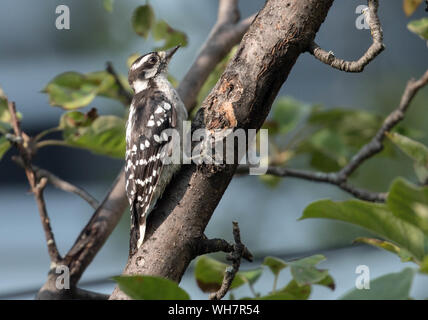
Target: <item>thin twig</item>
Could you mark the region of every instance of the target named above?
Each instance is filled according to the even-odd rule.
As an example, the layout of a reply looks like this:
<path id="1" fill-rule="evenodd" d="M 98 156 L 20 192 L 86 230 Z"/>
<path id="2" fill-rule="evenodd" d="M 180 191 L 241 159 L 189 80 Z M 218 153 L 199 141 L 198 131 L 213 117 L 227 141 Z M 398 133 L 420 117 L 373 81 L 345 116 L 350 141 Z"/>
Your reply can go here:
<path id="1" fill-rule="evenodd" d="M 377 193 L 357 188 L 347 182 L 349 177 L 367 160 L 383 150 L 383 143 L 387 132 L 391 130 L 400 122 L 404 119 L 405 113 L 408 109 L 413 99 L 421 88 L 428 84 L 428 69 L 423 76 L 417 80 L 412 79 L 408 83 L 402 96 L 398 108 L 389 114 L 384 121 L 383 124 L 371 141 L 364 145 L 344 168 L 337 172 L 332 173 L 314 172 L 303 170 L 285 168 L 285 167 L 270 166 L 267 171 L 267 174 L 282 177 L 292 177 L 317 182 L 328 183 L 336 186 L 362 200 L 374 202 L 384 202 L 387 197 L 387 193 Z M 240 166 L 236 173 L 248 173 L 249 166 Z"/>
<path id="2" fill-rule="evenodd" d="M 239 227 L 237 222 L 233 222 L 233 232 L 235 243 L 233 246 L 233 250 L 226 259 L 232 261 L 232 266 L 227 268 L 225 272 L 224 278 L 222 284 L 220 288 L 217 292 L 211 294 L 209 298 L 212 300 L 219 300 L 223 298 L 229 290 L 237 272 L 239 271 L 241 260 L 243 256 L 245 247 L 241 242 L 240 233 Z"/>
<path id="3" fill-rule="evenodd" d="M 42 177 L 36 186 L 33 191 L 35 196 L 36 201 L 38 206 L 40 217 L 44 231 L 49 254 L 51 261 L 52 266 L 58 264 L 62 259 L 57 248 L 53 232 L 50 224 L 50 220 L 48 215 L 44 198 L 43 193 L 45 187 L 47 183 L 47 178 Z"/>
<path id="4" fill-rule="evenodd" d="M 43 195 L 43 191 L 47 182 L 47 178 L 37 179 L 36 175 L 31 166 L 31 160 L 32 154 L 28 145 L 29 137 L 22 132 L 19 121 L 17 116 L 16 107 L 14 102 L 8 102 L 9 113 L 11 114 L 12 126 L 16 137 L 20 138 L 23 142 L 17 145 L 17 147 L 23 160 L 23 164 L 31 189 L 35 196 L 39 211 L 41 221 L 45 234 L 49 254 L 52 264 L 56 264 L 62 259 L 59 253 L 51 227 Z"/>
<path id="5" fill-rule="evenodd" d="M 400 122 L 404 119 L 405 113 L 408 109 L 413 99 L 420 89 L 428 84 L 428 69 L 423 76 L 418 80 L 411 79 L 408 83 L 402 96 L 398 108 L 388 115 L 382 126 L 374 137 L 369 143 L 362 147 L 358 153 L 351 159 L 350 163 L 339 172 L 340 177 L 342 180 L 346 179 L 368 158 L 369 158 L 383 150 L 383 142 L 385 138 L 385 133 L 391 130 Z"/>
<path id="6" fill-rule="evenodd" d="M 368 10 L 364 12 L 366 19 L 366 21 L 369 25 L 373 39 L 373 43 L 362 57 L 357 61 L 348 61 L 338 58 L 336 58 L 332 52 L 328 52 L 319 47 L 315 42 L 312 42 L 310 46 L 309 51 L 315 58 L 328 65 L 339 70 L 347 72 L 362 72 L 366 66 L 380 54 L 385 48 L 383 41 L 383 33 L 377 11 L 378 11 L 378 0 L 368 0 Z"/>
<path id="7" fill-rule="evenodd" d="M 99 204 L 95 198 L 82 188 L 80 188 L 62 179 L 50 172 L 44 169 L 42 169 L 32 164 L 32 169 L 35 173 L 38 180 L 44 177 L 48 179 L 48 182 L 57 188 L 66 192 L 73 193 L 77 195 L 83 199 L 90 204 L 92 208 L 96 209 Z M 14 162 L 23 167 L 23 163 L 22 158 L 14 156 L 11 158 Z"/>
<path id="8" fill-rule="evenodd" d="M 59 146 L 72 147 L 74 146 L 70 144 L 65 141 L 59 140 L 44 140 L 36 143 L 36 148 L 39 149 L 49 146 Z"/>
<path id="9" fill-rule="evenodd" d="M 283 167 L 273 166 L 269 166 L 266 174 L 272 175 L 285 178 L 285 177 L 289 177 L 301 179 L 316 182 L 326 183 L 334 185 L 362 200 L 374 202 L 384 202 L 387 196 L 387 193 L 377 193 L 358 188 L 347 182 L 340 179 L 338 173 L 333 173 L 313 172 L 305 170 L 291 169 Z M 237 173 L 248 173 L 249 167 L 247 166 L 240 166 L 237 171 Z"/>
<path id="10" fill-rule="evenodd" d="M 215 238 L 216 239 L 203 239 L 199 242 L 199 246 L 197 254 L 198 256 L 200 255 L 212 253 L 221 252 L 230 253 L 234 251 L 234 245 L 223 239 L 219 239 Z M 246 246 L 244 249 L 242 257 L 248 261 L 251 262 L 253 261 L 253 256 Z"/>

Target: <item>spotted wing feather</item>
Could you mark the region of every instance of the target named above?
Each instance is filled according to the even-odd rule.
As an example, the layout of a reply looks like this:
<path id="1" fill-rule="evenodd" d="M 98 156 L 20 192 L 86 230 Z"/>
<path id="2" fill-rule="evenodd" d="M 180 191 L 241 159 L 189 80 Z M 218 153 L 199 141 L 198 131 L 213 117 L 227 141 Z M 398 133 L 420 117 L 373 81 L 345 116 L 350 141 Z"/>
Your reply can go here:
<path id="1" fill-rule="evenodd" d="M 131 211 L 131 243 L 130 247 L 132 251 L 140 246 L 144 238 L 146 219 L 153 202 L 152 197 L 162 172 L 163 164 L 162 160 L 165 155 L 169 138 L 162 132 L 166 129 L 174 127 L 177 121 L 175 112 L 170 102 L 160 91 L 153 94 L 148 94 L 144 91 L 134 97 L 127 126 L 131 126 L 128 131 L 127 140 L 126 167 L 125 167 L 127 184 L 126 189 L 130 203 Z"/>

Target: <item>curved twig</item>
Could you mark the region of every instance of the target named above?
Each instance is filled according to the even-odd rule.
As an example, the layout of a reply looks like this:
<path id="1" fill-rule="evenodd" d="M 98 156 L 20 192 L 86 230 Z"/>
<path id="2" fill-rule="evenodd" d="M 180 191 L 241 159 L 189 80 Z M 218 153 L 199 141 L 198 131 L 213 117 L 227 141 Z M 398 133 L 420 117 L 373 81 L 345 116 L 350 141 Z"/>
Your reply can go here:
<path id="1" fill-rule="evenodd" d="M 44 169 L 42 169 L 32 164 L 32 168 L 36 175 L 37 179 L 41 179 L 43 177 L 47 178 L 49 183 L 50 183 L 57 188 L 66 192 L 73 193 L 77 195 L 90 204 L 91 207 L 95 209 L 97 208 L 99 204 L 97 199 L 96 199 L 85 190 L 74 185 L 62 179 L 50 172 Z M 23 162 L 20 157 L 12 156 L 12 160 L 19 165 L 23 167 Z"/>
<path id="2" fill-rule="evenodd" d="M 316 58 L 322 62 L 336 69 L 347 72 L 355 73 L 362 72 L 366 66 L 380 54 L 385 48 L 383 41 L 383 33 L 377 11 L 378 11 L 378 0 L 368 0 L 369 9 L 363 13 L 370 28 L 373 40 L 372 44 L 363 56 L 358 61 L 348 61 L 338 58 L 336 58 L 332 52 L 328 52 L 324 50 L 314 42 L 312 42 L 309 48 L 309 52 Z"/>
<path id="3" fill-rule="evenodd" d="M 405 113 L 408 109 L 413 99 L 421 88 L 425 87 L 428 83 L 428 69 L 421 78 L 417 80 L 411 79 L 408 83 L 401 98 L 399 106 L 387 116 L 381 127 L 371 141 L 364 145 L 344 168 L 337 172 L 332 173 L 314 172 L 303 170 L 291 169 L 283 167 L 271 166 L 267 169 L 267 174 L 282 177 L 292 177 L 317 182 L 328 183 L 336 186 L 362 200 L 374 202 L 384 202 L 387 197 L 387 193 L 377 193 L 358 188 L 348 183 L 349 177 L 367 160 L 383 150 L 383 143 L 387 132 L 391 130 L 400 122 L 404 119 Z M 248 166 L 240 166 L 237 173 L 248 173 Z"/>

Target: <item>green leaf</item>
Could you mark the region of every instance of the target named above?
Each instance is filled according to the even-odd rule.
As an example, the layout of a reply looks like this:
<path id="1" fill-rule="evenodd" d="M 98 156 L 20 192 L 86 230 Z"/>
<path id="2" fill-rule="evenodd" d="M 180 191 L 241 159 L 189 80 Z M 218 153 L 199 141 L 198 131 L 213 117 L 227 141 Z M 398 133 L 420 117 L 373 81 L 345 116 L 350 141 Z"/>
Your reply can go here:
<path id="1" fill-rule="evenodd" d="M 125 120 L 116 116 L 108 115 L 98 117 L 92 110 L 86 114 L 76 111 L 67 113 L 63 115 L 60 121 L 60 126 L 63 130 L 63 139 L 71 146 L 77 147 L 89 150 L 95 153 L 119 158 L 123 158 L 125 153 Z"/>
<path id="2" fill-rule="evenodd" d="M 388 133 L 387 135 L 392 142 L 396 145 L 407 155 L 415 161 L 414 165 L 414 169 L 417 176 L 420 182 L 424 184 L 428 178 L 428 147 L 419 142 L 413 140 L 405 136 L 395 133 Z"/>
<path id="3" fill-rule="evenodd" d="M 413 140 L 405 136 L 401 135 L 397 133 L 388 133 L 387 135 L 389 139 L 407 155 L 414 160 L 419 164 L 428 167 L 428 147 L 419 142 Z"/>
<path id="4" fill-rule="evenodd" d="M 370 282 L 370 289 L 353 289 L 341 298 L 343 300 L 405 300 L 410 298 L 409 295 L 415 272 L 411 268 L 407 268 L 398 273 L 393 273 L 382 276 Z"/>
<path id="5" fill-rule="evenodd" d="M 407 26 L 410 31 L 418 35 L 423 39 L 428 40 L 428 17 L 427 19 L 426 17 L 419 20 L 415 20 L 409 23 L 408 26 Z"/>
<path id="6" fill-rule="evenodd" d="M 105 10 L 112 13 L 113 9 L 114 0 L 103 0 L 103 5 Z"/>
<path id="7" fill-rule="evenodd" d="M 299 154 L 309 154 L 311 157 L 310 161 L 311 165 L 318 170 L 326 172 L 336 171 L 346 165 L 352 155 L 375 135 L 381 123 L 381 118 L 369 112 L 358 110 L 349 110 L 338 108 L 328 110 L 324 110 L 320 108 L 312 107 L 312 111 L 305 127 L 307 131 L 312 133 L 300 141 L 296 151 Z"/>
<path id="8" fill-rule="evenodd" d="M 324 218 L 342 221 L 357 225 L 367 229 L 403 248 L 410 252 L 420 262 L 424 255 L 424 235 L 420 229 L 409 223 L 395 216 L 385 204 L 370 203 L 358 200 L 351 200 L 340 202 L 334 202 L 330 200 L 323 200 L 312 203 L 308 206 L 300 219 L 315 218 Z"/>
<path id="9" fill-rule="evenodd" d="M 261 268 L 257 268 L 255 269 L 244 271 L 240 271 L 237 273 L 235 277 L 241 278 L 244 283 L 254 284 L 260 277 L 262 274 L 263 269 Z"/>
<path id="10" fill-rule="evenodd" d="M 1 98 L 0 96 L 0 122 L 6 123 L 10 123 L 11 121 L 11 116 L 8 108 L 7 101 L 5 98 Z"/>
<path id="11" fill-rule="evenodd" d="M 150 31 L 154 24 L 155 20 L 155 16 L 154 12 L 152 8 L 149 4 L 145 4 L 136 8 L 132 16 L 132 25 L 135 32 L 143 38 L 147 39 Z"/>
<path id="12" fill-rule="evenodd" d="M 278 276 L 281 270 L 287 267 L 287 266 L 286 262 L 281 259 L 275 257 L 267 256 L 264 260 L 263 265 L 266 265 L 275 276 Z"/>
<path id="13" fill-rule="evenodd" d="M 419 271 L 423 273 L 428 274 L 428 255 L 426 256 L 425 256 L 421 264 L 420 263 L 420 267 Z"/>
<path id="14" fill-rule="evenodd" d="M 276 101 L 273 110 L 273 115 L 272 119 L 278 124 L 279 130 L 278 134 L 286 134 L 293 130 L 297 126 L 309 109 L 309 106 L 302 103 L 290 97 L 282 97 Z"/>
<path id="15" fill-rule="evenodd" d="M 411 254 L 406 250 L 388 241 L 372 238 L 361 237 L 354 240 L 354 242 L 360 243 L 364 243 L 369 245 L 374 246 L 379 248 L 393 253 L 398 255 L 403 262 L 414 261 Z"/>
<path id="16" fill-rule="evenodd" d="M 218 261 L 207 256 L 202 256 L 197 260 L 194 272 L 195 278 L 200 289 L 204 292 L 214 292 L 218 290 L 221 286 L 226 268 L 231 267 L 226 264 Z M 239 271 L 236 275 L 233 281 L 230 290 L 240 287 L 246 283 L 254 283 L 261 275 L 262 271 L 261 267 L 256 269 L 247 271 Z"/>
<path id="17" fill-rule="evenodd" d="M 11 129 L 11 123 L 10 125 L 11 119 L 11 118 L 7 105 L 7 101 L 4 99 L 0 98 L 0 133 L 5 134 Z"/>
<path id="18" fill-rule="evenodd" d="M 407 182 L 403 179 L 399 178 L 393 182 L 388 195 L 387 202 L 388 207 L 396 217 L 413 225 L 417 228 L 421 230 L 428 236 L 428 187 L 417 187 Z"/>
<path id="19" fill-rule="evenodd" d="M 332 290 L 335 290 L 335 283 L 333 278 L 329 275 L 323 279 L 316 283 L 313 284 L 317 285 L 324 286 Z"/>
<path id="20" fill-rule="evenodd" d="M 169 26 L 167 22 L 163 20 L 159 20 L 155 25 L 152 32 L 153 37 L 156 41 L 165 40 L 164 45 L 156 49 L 157 51 L 161 50 L 165 50 L 173 47 L 179 45 L 183 47 L 187 46 L 188 42 L 186 34 L 180 31 L 176 30 Z"/>
<path id="21" fill-rule="evenodd" d="M 195 278 L 200 289 L 204 292 L 214 292 L 218 290 L 221 286 L 227 265 L 209 257 L 205 256 L 201 256 L 196 263 L 194 272 Z"/>
<path id="22" fill-rule="evenodd" d="M 424 0 L 403 0 L 403 9 L 406 15 L 409 16 L 413 14 L 418 7 L 422 2 Z"/>
<path id="23" fill-rule="evenodd" d="M 259 176 L 259 179 L 268 187 L 273 189 L 279 186 L 279 185 L 282 181 L 281 177 L 273 176 L 274 175 L 265 174 L 267 175 L 263 175 Z"/>
<path id="24" fill-rule="evenodd" d="M 164 278 L 152 276 L 144 276 L 138 275 L 136 276 L 118 276 L 113 278 L 118 284 L 120 289 L 131 298 L 137 300 L 190 300 L 188 293 L 179 287 L 178 284 L 170 280 Z"/>
<path id="25" fill-rule="evenodd" d="M 0 87 L 0 134 L 5 134 L 9 131 L 10 131 L 12 127 L 11 124 L 12 119 L 8 106 L 8 102 L 5 96 L 2 95 L 2 91 Z M 17 111 L 17 115 L 18 119 L 22 119 L 22 114 L 18 112 Z"/>
<path id="26" fill-rule="evenodd" d="M 319 152 L 322 156 L 332 160 L 336 162 L 339 168 L 345 166 L 350 153 L 348 149 L 342 136 L 334 132 L 329 129 L 323 129 L 314 134 L 310 139 L 313 149 Z M 315 166 L 322 166 L 321 162 L 314 162 L 314 159 L 322 160 L 319 158 L 312 158 L 311 164 Z"/>
<path id="27" fill-rule="evenodd" d="M 130 55 L 127 60 L 127 65 L 129 69 L 133 63 L 141 56 L 139 53 L 134 53 Z"/>
<path id="28" fill-rule="evenodd" d="M 293 300 L 307 300 L 309 297 L 311 293 L 311 286 L 307 284 L 305 285 L 299 285 L 297 281 L 294 279 L 288 283 L 286 287 L 279 291 L 279 292 L 283 293 L 287 293 L 291 295 L 293 298 Z"/>
<path id="29" fill-rule="evenodd" d="M 76 72 L 68 72 L 58 75 L 42 90 L 49 95 L 49 103 L 54 106 L 59 106 L 65 109 L 75 109 L 88 106 L 97 95 L 111 98 L 119 100 L 123 102 L 123 98 L 118 93 L 119 88 L 115 81 L 114 77 L 107 72 L 103 71 L 85 74 L 81 74 Z"/>
<path id="30" fill-rule="evenodd" d="M 342 136 L 347 144 L 358 148 L 370 140 L 375 133 L 376 133 L 382 122 L 382 118 L 370 112 L 362 110 L 352 110 L 340 108 L 325 110 L 319 108 L 315 108 L 308 120 L 308 121 L 312 126 L 322 128 L 328 128 Z"/>
<path id="31" fill-rule="evenodd" d="M 282 289 L 275 292 L 259 298 L 257 299 L 262 300 L 307 300 L 311 293 L 311 285 L 304 285 L 300 286 L 295 280 L 291 280 L 287 286 Z"/>
<path id="32" fill-rule="evenodd" d="M 296 298 L 291 294 L 287 292 L 283 292 L 279 291 L 278 292 L 269 294 L 265 296 L 260 297 L 255 299 L 251 298 L 245 300 L 296 300 Z"/>
<path id="33" fill-rule="evenodd" d="M 428 184 L 428 168 L 427 166 L 423 166 L 417 163 L 415 163 L 414 166 L 414 170 L 419 181 L 423 184 Z"/>
<path id="34" fill-rule="evenodd" d="M 4 137 L 6 136 L 0 135 L 0 161 L 4 155 L 9 149 L 11 146 L 10 142 Z"/>
<path id="35" fill-rule="evenodd" d="M 328 276 L 328 270 L 318 270 L 315 266 L 326 258 L 322 255 L 314 255 L 312 256 L 301 259 L 292 261 L 287 263 L 291 269 L 291 273 L 294 279 L 297 283 L 301 286 L 309 284 L 314 284 L 320 282 Z"/>

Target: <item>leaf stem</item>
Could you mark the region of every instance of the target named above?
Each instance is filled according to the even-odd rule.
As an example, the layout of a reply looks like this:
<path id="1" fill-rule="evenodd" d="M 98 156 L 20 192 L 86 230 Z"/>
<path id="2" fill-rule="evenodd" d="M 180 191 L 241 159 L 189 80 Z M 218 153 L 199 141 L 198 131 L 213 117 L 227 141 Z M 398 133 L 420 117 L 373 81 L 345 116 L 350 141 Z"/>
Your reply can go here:
<path id="1" fill-rule="evenodd" d="M 54 127 L 43 131 L 37 135 L 34 139 L 35 143 L 36 142 L 40 140 L 44 137 L 54 132 L 61 131 L 62 129 L 58 127 Z"/>
<path id="2" fill-rule="evenodd" d="M 272 293 L 275 294 L 276 292 L 278 277 L 279 276 L 277 273 L 274 277 L 274 279 Z"/>
<path id="3" fill-rule="evenodd" d="M 254 297 L 257 298 L 259 296 L 255 291 L 253 286 L 250 281 L 246 282 L 248 283 L 250 290 Z"/>
<path id="4" fill-rule="evenodd" d="M 65 146 L 70 147 L 72 146 L 68 143 L 64 141 L 60 140 L 46 140 L 39 142 L 36 145 L 37 150 L 38 149 L 48 146 Z"/>

